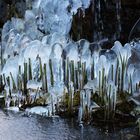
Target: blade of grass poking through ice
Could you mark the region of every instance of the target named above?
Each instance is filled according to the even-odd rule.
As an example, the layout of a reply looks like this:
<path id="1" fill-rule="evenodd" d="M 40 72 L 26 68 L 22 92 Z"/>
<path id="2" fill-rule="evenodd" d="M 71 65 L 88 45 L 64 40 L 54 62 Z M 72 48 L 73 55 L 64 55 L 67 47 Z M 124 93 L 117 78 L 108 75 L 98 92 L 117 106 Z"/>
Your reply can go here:
<path id="1" fill-rule="evenodd" d="M 123 88 L 124 82 L 123 84 L 124 78 L 124 63 L 122 63 L 122 67 L 121 78 L 121 92 L 123 92 Z"/>
<path id="2" fill-rule="evenodd" d="M 84 66 L 85 75 L 84 84 L 86 84 L 88 80 L 87 74 L 86 63 L 85 61 Z"/>
<path id="3" fill-rule="evenodd" d="M 63 82 L 66 83 L 66 68 L 65 65 L 66 67 L 66 63 L 65 59 L 62 59 L 62 65 L 63 77 Z"/>
<path id="4" fill-rule="evenodd" d="M 53 74 L 52 61 L 50 58 L 49 61 L 50 73 L 51 85 L 52 86 L 54 86 L 54 78 Z"/>
<path id="5" fill-rule="evenodd" d="M 79 70 L 75 69 L 75 84 L 77 91 L 78 89 L 78 71 Z"/>
<path id="6" fill-rule="evenodd" d="M 119 60 L 117 58 L 117 65 L 115 75 L 115 84 L 117 87 L 118 83 L 118 74 L 119 64 Z"/>
<path id="7" fill-rule="evenodd" d="M 32 65 L 30 57 L 28 61 L 29 61 L 29 80 L 32 80 Z"/>
<path id="8" fill-rule="evenodd" d="M 108 100 L 109 98 L 108 103 L 108 120 L 110 117 L 110 111 L 112 110 L 111 105 L 111 99 L 112 101 L 111 96 L 111 90 L 112 88 L 110 84 L 109 86 L 109 91 Z"/>
<path id="9" fill-rule="evenodd" d="M 0 45 L 1 49 L 0 47 L 1 51 L 1 57 L 0 55 L 1 61 L 1 71 L 3 68 L 3 56 L 2 45 Z"/>
<path id="10" fill-rule="evenodd" d="M 66 63 L 67 65 L 66 61 L 68 60 L 64 59 L 64 61 L 62 58 L 63 65 L 62 63 L 63 69 L 63 73 L 64 77 L 63 75 L 64 78 L 63 79 L 65 84 L 67 84 L 67 76 L 66 78 L 67 70 L 66 72 L 67 68 L 67 67 Z"/>
<path id="11" fill-rule="evenodd" d="M 44 77 L 43 79 L 44 73 L 43 72 L 42 61 L 40 57 L 39 56 L 39 60 L 40 72 L 40 79 L 42 82 L 42 89 L 45 90 Z"/>
<path id="12" fill-rule="evenodd" d="M 113 118 L 114 120 L 116 109 L 116 105 L 117 97 L 117 93 L 116 86 L 113 90 Z"/>
<path id="13" fill-rule="evenodd" d="M 74 76 L 75 78 L 74 71 L 74 61 L 71 61 L 71 80 L 73 83 L 74 85 Z"/>
<path id="14" fill-rule="evenodd" d="M 119 57 L 121 65 L 123 62 L 123 61 L 120 51 L 119 53 Z"/>
<path id="15" fill-rule="evenodd" d="M 10 77 L 9 76 L 5 79 L 7 80 L 7 84 L 9 87 L 10 89 Z"/>
<path id="16" fill-rule="evenodd" d="M 40 72 L 40 80 L 43 80 L 43 76 L 42 63 L 41 58 L 39 56 L 39 60 Z"/>
<path id="17" fill-rule="evenodd" d="M 112 63 L 111 68 L 111 79 L 113 82 L 114 78 L 114 67 Z"/>
<path id="18" fill-rule="evenodd" d="M 22 85 L 21 72 L 21 66 L 19 64 L 18 73 L 18 79 L 17 80 L 18 84 L 17 82 L 18 90 L 22 90 Z"/>
<path id="19" fill-rule="evenodd" d="M 16 90 L 16 86 L 12 73 L 10 71 L 10 74 L 12 81 L 13 86 L 13 90 Z"/>
<path id="20" fill-rule="evenodd" d="M 107 105 L 108 99 L 107 95 L 108 87 L 106 87 L 106 75 L 105 78 L 105 85 L 104 98 L 104 107 L 105 105 L 104 114 L 104 120 L 106 120 L 107 116 Z"/>
<path id="21" fill-rule="evenodd" d="M 48 92 L 48 86 L 47 79 L 47 75 L 46 64 L 44 64 L 44 77 L 45 87 L 45 91 Z"/>
<path id="22" fill-rule="evenodd" d="M 106 94 L 107 86 L 107 79 L 105 75 L 104 77 L 104 94 Z"/>
<path id="23" fill-rule="evenodd" d="M 79 61 L 77 62 L 78 68 L 78 89 L 81 90 L 81 61 Z"/>
<path id="24" fill-rule="evenodd" d="M 69 89 L 69 58 L 67 58 L 66 71 L 66 75 L 67 85 L 68 91 Z"/>
<path id="25" fill-rule="evenodd" d="M 9 92 L 11 98 L 11 92 L 10 81 L 10 77 L 9 76 L 5 79 L 7 80 L 7 84 L 9 87 Z"/>
<path id="26" fill-rule="evenodd" d="M 101 98 L 101 71 L 99 71 L 99 95 Z"/>
<path id="27" fill-rule="evenodd" d="M 104 96 L 103 92 L 104 94 L 104 84 L 105 86 L 104 81 L 104 74 L 105 70 L 106 69 L 102 68 L 102 86 L 101 95 L 101 99 L 102 101 L 101 101 L 103 105 L 103 99 L 104 97 L 102 96 Z"/>
<path id="28" fill-rule="evenodd" d="M 87 82 L 87 75 L 86 66 L 86 62 L 84 63 L 82 63 L 82 89 Z"/>
<path id="29" fill-rule="evenodd" d="M 138 91 L 138 83 L 136 83 L 136 91 Z"/>
<path id="30" fill-rule="evenodd" d="M 0 86 L 4 85 L 3 84 L 2 74 L 1 76 L 0 74 Z"/>
<path id="31" fill-rule="evenodd" d="M 118 83 L 118 93 L 120 93 L 120 66 L 118 69 L 118 77 L 117 75 Z"/>
<path id="32" fill-rule="evenodd" d="M 122 93 L 123 89 L 123 72 L 124 66 L 123 59 L 120 52 L 119 53 L 120 58 L 119 56 L 121 68 L 120 71 L 121 69 L 120 74 L 121 79 L 120 84 L 120 89 Z"/>
<path id="33" fill-rule="evenodd" d="M 124 56 L 123 58 L 122 67 L 121 80 L 121 92 L 123 92 L 124 87 L 124 83 L 126 71 L 126 63 L 125 65 L 126 61 Z"/>
<path id="34" fill-rule="evenodd" d="M 95 79 L 94 78 L 94 60 L 93 63 L 91 66 L 91 80 Z"/>
<path id="35" fill-rule="evenodd" d="M 24 82 L 24 86 L 23 84 L 24 88 L 24 93 L 27 94 L 27 63 L 24 63 L 24 76 L 23 74 L 24 78 L 23 76 Z"/>
<path id="36" fill-rule="evenodd" d="M 35 104 L 37 96 L 37 95 L 39 92 L 39 87 L 38 87 L 35 94 L 34 99 L 33 100 Z"/>
<path id="37" fill-rule="evenodd" d="M 73 92 L 72 94 L 72 88 L 70 84 L 69 96 L 68 103 L 68 112 L 70 116 L 72 113 L 72 104 L 73 100 L 72 96 Z"/>
<path id="38" fill-rule="evenodd" d="M 123 87 L 125 83 L 126 74 L 127 72 L 126 73 L 127 69 L 128 59 L 128 52 L 125 58 L 124 56 L 124 66 L 123 79 Z"/>
<path id="39" fill-rule="evenodd" d="M 132 76 L 130 74 L 130 91 L 131 89 L 130 93 L 132 96 L 133 92 L 133 87 L 132 80 Z"/>
<path id="40" fill-rule="evenodd" d="M 109 86 L 107 86 L 106 96 L 105 107 L 105 117 L 106 115 L 105 120 L 107 120 L 108 116 L 108 112 L 109 100 L 108 92 L 109 90 Z"/>
<path id="41" fill-rule="evenodd" d="M 82 89 L 84 85 L 84 83 L 85 74 L 84 71 L 84 63 L 82 63 Z"/>

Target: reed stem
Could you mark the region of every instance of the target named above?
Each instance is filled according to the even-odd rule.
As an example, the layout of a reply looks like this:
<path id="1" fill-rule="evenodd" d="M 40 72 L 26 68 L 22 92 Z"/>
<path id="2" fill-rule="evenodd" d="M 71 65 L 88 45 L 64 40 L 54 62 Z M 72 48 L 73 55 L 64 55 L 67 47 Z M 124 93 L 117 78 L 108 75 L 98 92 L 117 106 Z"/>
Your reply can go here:
<path id="1" fill-rule="evenodd" d="M 52 62 L 50 58 L 49 60 L 49 64 L 50 70 L 50 74 L 51 78 L 50 76 L 51 80 L 51 86 L 54 86 L 54 78 L 53 73 Z"/>

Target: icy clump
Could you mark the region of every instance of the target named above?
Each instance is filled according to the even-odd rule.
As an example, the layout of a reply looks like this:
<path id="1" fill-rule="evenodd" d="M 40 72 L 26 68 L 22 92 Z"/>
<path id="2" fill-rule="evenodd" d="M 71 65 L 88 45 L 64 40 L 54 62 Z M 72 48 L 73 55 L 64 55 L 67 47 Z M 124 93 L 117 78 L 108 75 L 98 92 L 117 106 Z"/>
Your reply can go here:
<path id="1" fill-rule="evenodd" d="M 42 44 L 44 45 L 48 44 L 46 45 L 51 45 L 51 46 L 56 43 L 58 43 L 62 45 L 64 49 L 65 47 L 65 46 L 70 40 L 69 36 L 60 34 L 56 32 L 53 33 L 49 35 L 44 36 L 42 39 Z"/>
<path id="2" fill-rule="evenodd" d="M 27 86 L 28 89 L 36 89 L 36 90 L 41 88 L 42 87 L 42 83 L 40 82 L 32 81 L 28 81 Z"/>
<path id="3" fill-rule="evenodd" d="M 81 0 L 82 2 L 82 4 L 84 8 L 88 8 L 90 4 L 91 0 Z"/>
<path id="4" fill-rule="evenodd" d="M 110 62 L 109 64 L 105 56 L 103 55 L 102 54 L 99 58 L 98 63 L 96 66 L 95 72 L 96 71 L 97 78 L 99 81 L 99 76 L 103 77 L 102 76 L 103 72 L 102 74 L 103 69 L 105 72 L 104 73 L 107 78 L 109 73 L 110 67 Z M 101 73 L 100 75 L 98 74 Z"/>
<path id="5" fill-rule="evenodd" d="M 91 76 L 91 71 L 90 73 L 92 64 L 92 60 L 91 57 L 92 59 L 90 48 L 89 50 L 89 45 L 90 45 L 88 41 L 81 41 L 80 44 L 80 58 L 82 63 L 86 63 L 86 66 L 88 78 L 89 80 Z"/>
<path id="6" fill-rule="evenodd" d="M 19 107 L 9 107 L 5 109 L 11 111 L 15 112 L 19 112 Z"/>
<path id="7" fill-rule="evenodd" d="M 49 91 L 52 96 L 54 96 L 54 103 L 58 102 L 57 101 L 57 98 L 62 97 L 62 96 L 65 90 L 66 92 L 67 90 L 67 89 L 65 85 L 61 82 L 59 83 L 55 83 L 55 85 L 54 86 L 49 88 Z"/>
<path id="8" fill-rule="evenodd" d="M 80 97 L 81 105 L 79 111 L 79 121 L 81 122 L 84 115 L 86 115 L 85 112 L 86 112 L 90 113 L 91 103 L 91 90 L 87 89 L 88 90 L 82 90 L 80 93 Z"/>
<path id="9" fill-rule="evenodd" d="M 73 60 L 75 62 L 79 61 L 79 57 L 78 48 L 77 44 L 75 42 L 72 42 L 68 43 L 66 47 L 65 46 L 64 50 L 66 54 L 66 57 L 70 59 L 68 60 Z"/>
<path id="10" fill-rule="evenodd" d="M 131 54 L 132 52 L 132 54 L 130 58 L 129 57 L 128 65 L 131 64 L 133 64 L 136 69 L 139 69 L 140 67 L 140 62 L 139 64 L 140 60 L 140 43 L 137 43 L 133 45 L 132 48 Z"/>
<path id="11" fill-rule="evenodd" d="M 38 54 L 39 56 L 39 50 L 41 46 L 41 42 L 37 40 L 33 40 L 35 41 L 30 42 L 26 48 L 24 52 L 24 59 L 27 59 L 24 61 L 28 62 L 26 61 L 30 58 L 33 60 L 35 60 L 37 56 Z"/>
<path id="12" fill-rule="evenodd" d="M 17 84 L 16 80 L 18 79 L 16 79 L 18 71 L 18 60 L 17 62 L 18 58 L 18 55 L 17 57 L 11 58 L 7 60 L 6 64 L 5 64 L 3 69 L 1 73 L 1 74 L 5 74 L 5 77 L 11 76 L 12 73 L 12 76 Z M 10 85 L 12 86 L 12 80 Z"/>
<path id="13" fill-rule="evenodd" d="M 72 21 L 72 15 L 77 13 L 77 9 L 83 7 L 83 8 L 87 8 L 89 6 L 90 2 L 90 0 L 84 1 L 78 0 L 65 0 L 67 1 L 59 0 L 50 1 L 42 0 L 36 0 L 33 4 L 33 11 L 35 11 L 37 18 L 38 28 L 46 33 L 50 33 L 57 32 L 61 34 L 68 34 L 70 30 Z M 47 7 L 52 7 L 50 8 L 45 8 Z"/>
<path id="14" fill-rule="evenodd" d="M 35 114 L 45 116 L 51 116 L 52 115 L 51 112 L 52 114 L 51 110 L 52 111 L 50 107 L 48 107 L 36 106 L 38 107 L 28 108 L 25 110 L 28 114 Z"/>
<path id="15" fill-rule="evenodd" d="M 119 59 L 120 62 L 122 60 L 120 59 L 125 59 L 127 61 L 131 55 L 131 47 L 129 43 L 125 44 L 123 48 L 122 44 L 118 41 L 117 40 L 114 44 L 114 47 L 113 45 L 112 49 L 117 55 Z"/>
<path id="16" fill-rule="evenodd" d="M 114 83 L 115 82 L 110 81 L 109 84 L 108 90 L 107 91 L 107 95 L 108 97 L 106 98 L 110 98 L 108 99 L 112 102 L 111 103 L 108 101 L 106 102 L 108 107 L 110 104 L 111 108 L 109 109 L 115 110 L 117 97 L 117 88 Z"/>
<path id="17" fill-rule="evenodd" d="M 112 50 L 101 50 L 100 53 L 100 55 L 105 55 L 107 60 L 113 63 L 117 58 L 117 57 L 116 53 Z"/>
<path id="18" fill-rule="evenodd" d="M 31 5 L 33 9 L 27 10 L 26 10 L 24 18 L 25 19 L 13 18 L 4 25 L 2 32 L 2 47 L 4 50 L 4 54 L 3 56 L 5 60 L 6 60 L 16 55 L 19 55 L 19 61 L 16 57 L 15 60 L 17 64 L 22 66 L 21 67 L 23 73 L 23 63 L 27 63 L 29 58 L 31 59 L 32 63 L 32 71 L 37 71 L 35 70 L 39 68 L 37 63 L 37 67 L 36 65 L 36 59 L 38 55 L 41 58 L 43 65 L 45 62 L 48 68 L 48 62 L 51 57 L 52 59 L 53 50 L 51 49 L 55 48 L 60 45 L 62 50 L 65 48 L 68 48 L 68 44 L 73 44 L 75 43 L 71 43 L 70 39 L 67 34 L 68 34 L 71 26 L 72 19 L 72 15 L 77 13 L 77 9 L 83 7 L 83 8 L 87 8 L 90 4 L 90 0 L 86 1 L 81 0 L 77 1 L 61 1 L 63 0 L 57 1 L 36 0 L 34 1 L 30 1 L 32 2 L 27 1 L 27 5 Z M 58 58 L 58 56 L 61 57 L 62 51 L 56 49 L 55 58 L 56 56 L 55 66 L 58 68 L 54 68 L 54 71 L 57 71 L 55 76 L 59 74 L 58 73 L 58 72 L 62 66 L 61 58 Z M 75 61 L 79 60 L 78 51 L 76 45 L 75 51 L 68 50 L 67 55 L 67 57 L 70 57 L 70 60 L 75 60 Z M 62 74 L 63 76 L 63 72 L 61 72 L 61 78 L 55 78 L 57 82 L 58 79 L 61 80 L 63 79 Z M 61 55 L 56 53 L 61 52 Z M 70 5 L 70 11 L 68 11 L 68 10 Z M 73 10 L 71 9 L 75 9 L 75 13 Z M 42 42 L 38 41 L 42 39 Z M 45 8 L 47 7 L 52 7 L 50 8 Z M 46 34 L 50 34 L 48 35 L 46 37 Z M 53 44 L 57 43 L 57 45 Z M 35 76 L 33 75 L 33 77 L 37 77 Z M 91 52 L 86 51 L 89 53 Z"/>
<path id="19" fill-rule="evenodd" d="M 134 71 L 132 79 L 133 87 L 137 85 L 135 84 L 139 84 L 140 80 L 140 74 L 139 76 L 140 72 L 140 69 L 135 69 L 135 71 Z"/>
<path id="20" fill-rule="evenodd" d="M 63 76 L 62 61 L 62 53 L 63 49 L 61 44 L 54 44 L 52 47 L 52 51 L 50 55 L 50 59 L 52 60 L 53 70 L 54 74 L 55 72 L 54 76 L 54 80 L 55 82 L 62 81 L 63 80 Z"/>
<path id="21" fill-rule="evenodd" d="M 93 93 L 95 93 L 97 89 L 97 79 L 93 79 L 95 80 L 89 80 L 87 83 L 84 87 L 84 89 L 89 89 L 93 91 Z"/>
<path id="22" fill-rule="evenodd" d="M 12 30 L 10 30 L 8 39 L 7 40 L 7 44 L 5 46 L 4 56 L 2 56 L 6 59 L 9 57 L 7 56 L 12 56 L 14 52 L 18 50 L 18 47 L 20 36 L 16 31 Z"/>
<path id="23" fill-rule="evenodd" d="M 36 20 L 35 16 L 33 12 L 29 10 L 28 9 L 25 13 L 25 28 L 24 32 L 32 39 L 34 40 L 35 39 L 40 38 L 38 37 L 42 36 L 38 29 L 36 22 Z"/>
<path id="24" fill-rule="evenodd" d="M 8 97 L 5 99 L 5 104 L 6 108 L 9 108 L 10 106 L 11 99 Z"/>
<path id="25" fill-rule="evenodd" d="M 7 59 L 9 55 L 12 56 L 14 52 L 18 52 L 16 53 L 19 54 L 19 49 L 25 47 L 30 40 L 40 39 L 45 36 L 43 35 L 50 34 L 50 37 L 46 35 L 46 38 L 43 38 L 42 41 L 43 45 L 50 44 L 48 45 L 52 45 L 55 43 L 61 43 L 63 47 L 64 48 L 68 42 L 68 38 L 62 35 L 66 35 L 69 33 L 71 26 L 73 11 L 73 7 L 75 10 L 74 14 L 78 13 L 77 12 L 77 9 L 82 7 L 87 9 L 90 3 L 90 0 L 85 1 L 81 0 L 77 1 L 74 0 L 70 1 L 69 0 L 65 1 L 62 0 L 58 1 L 56 0 L 52 1 L 40 0 L 36 0 L 30 2 L 26 0 L 27 4 L 32 5 L 32 9 L 30 10 L 26 10 L 24 19 L 14 18 L 11 19 L 11 21 L 7 21 L 3 27 L 2 34 L 2 47 L 4 50 L 4 58 Z M 71 7 L 69 12 L 68 10 L 70 6 Z M 52 7 L 50 8 L 45 8 L 47 7 Z M 46 39 L 46 44 L 45 42 Z"/>

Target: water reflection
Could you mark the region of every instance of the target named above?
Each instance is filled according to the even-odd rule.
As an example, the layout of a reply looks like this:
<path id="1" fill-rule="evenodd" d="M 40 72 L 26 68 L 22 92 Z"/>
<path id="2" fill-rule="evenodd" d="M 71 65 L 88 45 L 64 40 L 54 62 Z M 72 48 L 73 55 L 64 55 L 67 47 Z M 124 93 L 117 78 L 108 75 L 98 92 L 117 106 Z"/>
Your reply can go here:
<path id="1" fill-rule="evenodd" d="M 0 140 L 26 140 L 24 139 L 31 140 L 94 140 L 117 140 L 121 139 L 122 136 L 126 135 L 126 132 L 130 132 L 132 128 L 117 131 L 112 133 L 110 133 L 106 130 L 107 131 L 102 130 L 102 129 L 91 126 L 79 126 L 75 119 L 70 119 L 72 120 L 57 117 L 51 118 L 46 118 L 38 116 L 27 116 L 22 113 L 16 113 L 4 112 L 0 109 L 0 125 L 1 123 L 0 132 Z"/>

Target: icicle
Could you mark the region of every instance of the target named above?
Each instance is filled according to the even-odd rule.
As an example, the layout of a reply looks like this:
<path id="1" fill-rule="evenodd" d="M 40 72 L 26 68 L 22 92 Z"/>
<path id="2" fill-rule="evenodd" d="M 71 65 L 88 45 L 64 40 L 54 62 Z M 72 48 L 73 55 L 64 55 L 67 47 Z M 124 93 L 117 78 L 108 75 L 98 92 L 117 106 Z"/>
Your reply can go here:
<path id="1" fill-rule="evenodd" d="M 6 108 L 9 108 L 10 106 L 11 100 L 8 96 L 6 99 L 6 103 L 4 104 L 6 104 Z"/>

